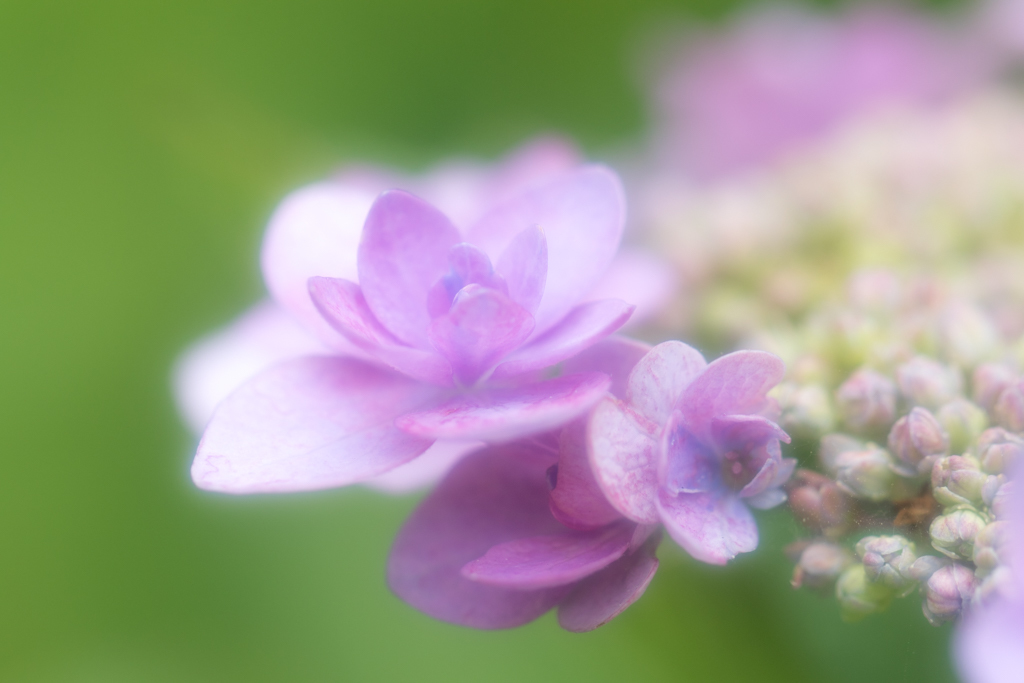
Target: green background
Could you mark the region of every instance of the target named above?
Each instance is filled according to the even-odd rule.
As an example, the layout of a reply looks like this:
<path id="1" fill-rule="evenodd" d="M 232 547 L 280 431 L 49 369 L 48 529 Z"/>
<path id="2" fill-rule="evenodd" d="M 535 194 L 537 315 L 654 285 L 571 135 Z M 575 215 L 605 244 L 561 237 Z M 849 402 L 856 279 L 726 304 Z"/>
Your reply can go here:
<path id="1" fill-rule="evenodd" d="M 393 598 L 384 586 L 383 569 L 389 540 L 415 501 L 355 489 L 278 497 L 229 498 L 196 491 L 186 475 L 194 440 L 178 422 L 169 395 L 169 368 L 180 349 L 262 296 L 256 257 L 263 223 L 278 197 L 345 160 L 368 160 L 416 168 L 456 152 L 493 157 L 537 131 L 566 131 L 596 155 L 636 138 L 645 122 L 637 74 L 643 38 L 690 19 L 720 19 L 735 3 L 656 0 L 479 2 L 472 1 L 79 3 L 6 1 L 0 10 L 0 540 L 0 680 L 13 681 L 669 680 L 692 681 L 949 681 L 948 630 L 926 627 L 916 597 L 861 625 L 842 624 L 833 602 L 788 588 L 789 565 L 779 549 L 794 533 L 784 512 L 762 515 L 763 549 L 722 571 L 699 566 L 665 543 L 662 568 L 645 597 L 613 623 L 588 636 L 562 633 L 550 616 L 514 632 L 474 632 L 431 621 Z"/>

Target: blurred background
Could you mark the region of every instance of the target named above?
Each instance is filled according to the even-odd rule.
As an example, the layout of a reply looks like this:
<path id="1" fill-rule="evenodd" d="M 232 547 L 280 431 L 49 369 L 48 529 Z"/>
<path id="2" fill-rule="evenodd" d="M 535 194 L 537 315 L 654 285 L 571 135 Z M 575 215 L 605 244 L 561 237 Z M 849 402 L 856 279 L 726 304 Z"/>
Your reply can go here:
<path id="1" fill-rule="evenodd" d="M 835 602 L 789 588 L 791 565 L 780 549 L 794 536 L 785 511 L 762 515 L 763 548 L 724 570 L 699 566 L 668 542 L 661 547 L 663 567 L 645 597 L 610 625 L 585 636 L 560 631 L 552 615 L 512 632 L 476 632 L 432 621 L 391 596 L 384 583 L 384 562 L 391 539 L 417 497 L 392 498 L 358 488 L 307 495 L 232 498 L 197 491 L 187 476 L 195 442 L 174 411 L 169 385 L 171 363 L 186 345 L 263 296 L 256 255 L 265 219 L 283 194 L 346 161 L 370 161 L 415 170 L 457 153 L 493 159 L 535 133 L 563 131 L 600 159 L 639 138 L 648 120 L 639 76 L 650 36 L 727 20 L 744 3 L 719 0 L 621 0 L 484 2 L 463 0 L 348 2 L 9 2 L 0 7 L 0 424 L 4 470 L 0 479 L 0 681 L 378 681 L 408 680 L 953 681 L 947 650 L 950 628 L 933 629 L 921 618 L 918 600 L 902 601 L 870 622 L 842 623 Z"/>

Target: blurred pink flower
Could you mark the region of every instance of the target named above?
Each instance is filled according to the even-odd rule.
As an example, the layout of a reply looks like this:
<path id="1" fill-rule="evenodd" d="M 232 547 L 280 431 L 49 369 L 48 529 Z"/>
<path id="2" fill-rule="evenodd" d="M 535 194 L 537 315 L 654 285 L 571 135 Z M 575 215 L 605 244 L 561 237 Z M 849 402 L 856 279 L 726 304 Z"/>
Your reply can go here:
<path id="1" fill-rule="evenodd" d="M 321 228 L 314 220 L 274 222 L 265 244 L 263 263 L 267 284 L 279 302 L 336 352 L 332 355 L 304 356 L 280 362 L 246 382 L 219 405 L 204 433 L 192 467 L 193 480 L 202 488 L 236 493 L 308 490 L 361 482 L 392 470 L 422 454 L 434 441 L 508 441 L 555 428 L 583 413 L 605 393 L 610 379 L 601 372 L 583 372 L 542 379 L 542 371 L 574 355 L 623 326 L 633 307 L 617 299 L 586 301 L 614 259 L 625 219 L 624 197 L 616 175 L 602 166 L 580 166 L 548 177 L 492 207 L 462 233 L 446 215 L 426 201 L 404 191 L 385 191 L 370 206 L 356 251 L 355 280 L 336 276 L 345 269 L 322 270 L 339 247 L 309 236 Z"/>
<path id="2" fill-rule="evenodd" d="M 924 18 L 892 8 L 874 6 L 857 8 L 832 19 L 795 10 L 753 13 L 725 35 L 698 40 L 682 52 L 658 84 L 656 96 L 661 134 L 658 144 L 670 156 L 669 163 L 702 177 L 717 176 L 750 168 L 769 161 L 788 150 L 829 131 L 852 116 L 870 108 L 893 103 L 929 103 L 950 96 L 990 74 L 994 56 L 977 42 L 970 30 L 955 34 Z"/>
<path id="3" fill-rule="evenodd" d="M 696 559 L 722 565 L 737 554 L 754 550 L 758 542 L 757 528 L 748 507 L 770 508 L 786 500 L 780 487 L 793 472 L 795 460 L 781 458 L 780 440 L 790 441 L 784 431 L 765 415 L 773 406 L 765 394 L 780 381 L 785 370 L 782 361 L 772 354 L 756 351 L 734 352 L 707 364 L 699 352 L 680 341 L 660 343 L 638 363 L 629 376 L 624 400 L 606 396 L 594 409 L 589 420 L 588 451 L 595 478 L 614 509 L 633 522 L 646 525 L 663 523 L 670 536 Z"/>
<path id="4" fill-rule="evenodd" d="M 641 596 L 659 565 L 654 555 L 660 536 L 654 525 L 639 525 L 629 521 L 608 504 L 591 474 L 586 452 L 585 425 L 581 419 L 559 431 L 502 446 L 486 447 L 462 460 L 412 514 L 396 538 L 388 563 L 388 582 L 393 591 L 412 606 L 436 618 L 474 628 L 490 629 L 515 627 L 530 622 L 557 605 L 559 624 L 571 631 L 589 631 L 607 622 Z M 575 361 L 578 367 L 606 367 L 619 379 L 649 347 L 618 338 L 597 344 Z M 621 391 L 621 378 L 612 386 Z"/>

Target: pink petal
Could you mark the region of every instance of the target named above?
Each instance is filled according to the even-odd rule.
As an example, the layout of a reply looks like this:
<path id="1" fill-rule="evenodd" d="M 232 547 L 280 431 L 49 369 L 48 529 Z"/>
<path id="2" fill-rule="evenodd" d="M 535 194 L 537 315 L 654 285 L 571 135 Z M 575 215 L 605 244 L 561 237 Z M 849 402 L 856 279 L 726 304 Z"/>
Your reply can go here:
<path id="1" fill-rule="evenodd" d="M 551 512 L 557 519 L 570 528 L 584 530 L 603 527 L 621 518 L 619 512 L 609 504 L 594 477 L 587 454 L 586 425 L 584 421 L 575 421 L 562 430 L 559 441 L 559 458 L 557 466 L 556 484 L 551 492 L 550 503 Z"/>
<path id="2" fill-rule="evenodd" d="M 403 415 L 396 420 L 396 425 L 409 433 L 427 438 L 477 439 L 493 442 L 505 441 L 546 431 L 562 425 L 584 413 L 604 395 L 609 385 L 609 378 L 601 373 L 578 373 L 515 388 L 488 388 L 456 395 L 431 408 L 417 410 Z"/>
<path id="3" fill-rule="evenodd" d="M 385 473 L 362 482 L 365 486 L 385 492 L 399 494 L 423 489 L 435 485 L 459 461 L 468 454 L 481 448 L 486 444 L 478 441 L 465 442 L 457 441 L 436 441 L 424 453 L 412 460 Z"/>
<path id="4" fill-rule="evenodd" d="M 606 273 L 586 298 L 590 300 L 617 299 L 627 302 L 636 308 L 624 327 L 629 329 L 654 318 L 665 309 L 679 287 L 679 278 L 675 269 L 666 261 L 645 250 L 624 248 L 619 251 Z"/>
<path id="5" fill-rule="evenodd" d="M 449 270 L 448 254 L 451 247 L 462 240 L 459 233 L 446 216 L 425 201 L 402 191 L 390 191 L 383 194 L 375 201 L 368 214 L 358 252 L 359 283 L 370 309 L 383 326 L 406 344 L 427 349 L 426 330 L 431 320 L 427 307 L 427 295 L 432 286 Z"/>
<path id="6" fill-rule="evenodd" d="M 621 558 L 604 569 L 579 582 L 571 593 L 559 603 L 558 620 L 563 629 L 574 632 L 584 632 L 593 630 L 609 622 L 642 596 L 658 568 L 655 551 L 661 538 L 651 539 L 635 552 Z"/>
<path id="7" fill-rule="evenodd" d="M 568 589 L 561 587 L 529 591 L 501 588 L 468 580 L 461 573 L 462 566 L 486 553 L 494 545 L 526 537 L 556 533 L 563 528 L 547 511 L 548 492 L 543 465 L 539 466 L 528 444 L 513 445 L 487 449 L 465 457 L 416 509 L 398 533 L 388 560 L 388 584 L 396 595 L 417 609 L 435 618 L 469 627 L 486 629 L 511 628 L 532 621 L 553 607 Z"/>
<path id="8" fill-rule="evenodd" d="M 349 341 L 369 355 L 387 364 L 402 373 L 419 380 L 442 386 L 452 386 L 452 370 L 450 364 L 435 352 L 421 350 L 406 346 L 399 341 L 378 322 L 369 309 L 359 286 L 347 280 L 315 277 L 309 280 L 310 296 L 325 319 Z"/>
<path id="9" fill-rule="evenodd" d="M 434 318 L 448 313 L 457 295 L 466 285 L 473 284 L 496 290 L 504 295 L 508 295 L 508 288 L 503 278 L 495 272 L 487 255 L 475 247 L 467 243 L 458 243 L 449 250 L 448 258 L 450 270 L 428 290 L 427 305 L 429 315 Z"/>
<path id="10" fill-rule="evenodd" d="M 333 345 L 338 339 L 337 333 L 323 320 L 310 299 L 307 284 L 310 277 L 318 276 L 357 279 L 356 255 L 364 221 L 376 194 L 364 188 L 335 182 L 323 182 L 292 192 L 279 206 L 271 218 L 262 244 L 261 263 L 264 279 L 271 296 L 305 327 L 323 341 Z"/>
<path id="11" fill-rule="evenodd" d="M 609 375 L 613 381 L 609 390 L 616 398 L 624 399 L 629 375 L 639 360 L 651 350 L 651 346 L 646 343 L 619 336 L 604 339 L 567 360 L 561 365 L 565 374 L 590 371 L 600 371 Z"/>
<path id="12" fill-rule="evenodd" d="M 637 363 L 629 378 L 626 392 L 627 400 L 635 411 L 657 424 L 664 425 L 673 411 L 680 405 L 684 391 L 707 366 L 703 356 L 690 346 L 678 341 L 669 341 L 655 346 L 653 350 Z"/>
<path id="13" fill-rule="evenodd" d="M 462 569 L 462 575 L 473 581 L 490 585 L 527 590 L 560 586 L 575 582 L 605 567 L 627 552 L 634 525 L 624 523 L 593 531 L 566 531 L 556 534 L 520 538 L 493 546 L 479 558 L 467 563 Z"/>
<path id="14" fill-rule="evenodd" d="M 755 521 L 746 506 L 736 496 L 711 493 L 681 493 L 674 496 L 662 489 L 657 499 L 657 505 L 663 523 L 670 536 L 694 558 L 712 564 L 724 564 L 739 553 L 753 551 L 758 545 L 758 533 Z"/>
<path id="15" fill-rule="evenodd" d="M 271 365 L 291 357 L 328 352 L 328 348 L 302 326 L 281 307 L 269 300 L 254 306 L 228 325 L 193 344 L 178 358 L 173 371 L 174 396 L 178 409 L 188 426 L 196 433 L 201 433 L 219 403 L 245 381 Z"/>
<path id="16" fill-rule="evenodd" d="M 432 320 L 428 329 L 430 342 L 450 363 L 457 379 L 463 386 L 471 386 L 508 353 L 522 344 L 532 332 L 534 325 L 533 317 L 521 306 L 499 291 L 470 283 L 459 292 L 448 313 Z"/>
<path id="17" fill-rule="evenodd" d="M 618 247 L 625 221 L 625 200 L 621 184 L 614 172 L 602 166 L 585 166 L 543 187 L 522 195 L 493 211 L 482 219 L 469 231 L 469 241 L 485 250 L 494 260 L 525 229 L 538 226 L 547 238 L 548 269 L 544 294 L 536 313 L 538 334 L 555 324 L 574 306 L 583 301 L 608 268 Z"/>
<path id="18" fill-rule="evenodd" d="M 1024 640 L 1024 604 L 1016 600 L 1002 599 L 993 604 L 982 607 L 967 615 L 957 630 L 952 646 L 958 670 L 966 683 L 1019 683 L 1024 666 L 1024 650 L 1020 647 Z"/>
<path id="19" fill-rule="evenodd" d="M 626 322 L 633 311 L 633 307 L 619 300 L 604 300 L 581 305 L 574 308 L 556 325 L 541 336 L 518 350 L 496 368 L 494 378 L 511 377 L 527 372 L 548 367 L 573 356 L 616 331 Z"/>
<path id="20" fill-rule="evenodd" d="M 547 240 L 543 232 L 536 226 L 530 226 L 514 237 L 511 242 L 502 252 L 498 259 L 496 269 L 498 273 L 507 282 L 510 297 L 532 313 L 536 311 L 544 292 L 548 270 Z"/>
<path id="21" fill-rule="evenodd" d="M 607 397 L 595 407 L 589 419 L 587 435 L 589 459 L 595 478 L 608 500 L 621 514 L 638 523 L 651 524 L 659 520 L 655 504 L 658 484 L 657 475 L 657 462 L 659 443 L 655 436 L 657 427 L 634 413 L 620 401 Z"/>
<path id="22" fill-rule="evenodd" d="M 714 416 L 756 414 L 767 406 L 766 393 L 782 379 L 785 368 L 783 362 L 775 355 L 760 351 L 738 351 L 722 357 L 712 362 L 685 390 L 680 405 L 689 427 L 698 438 L 709 441 L 711 421 Z"/>
<path id="23" fill-rule="evenodd" d="M 347 358 L 307 356 L 280 363 L 250 380 L 220 404 L 202 438 L 192 468 L 192 477 L 199 488 L 232 493 L 279 492 L 322 489 L 356 483 L 388 471 L 426 451 L 432 441 L 407 434 L 394 427 L 394 417 L 428 400 L 436 390 L 362 361 Z"/>

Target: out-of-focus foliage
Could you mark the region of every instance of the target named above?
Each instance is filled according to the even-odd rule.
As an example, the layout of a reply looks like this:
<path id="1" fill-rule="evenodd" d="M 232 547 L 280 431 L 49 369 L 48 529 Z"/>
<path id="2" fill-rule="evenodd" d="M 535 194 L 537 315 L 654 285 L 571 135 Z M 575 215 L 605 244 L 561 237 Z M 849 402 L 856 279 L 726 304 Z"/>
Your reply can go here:
<path id="1" fill-rule="evenodd" d="M 454 153 L 496 154 L 538 130 L 563 130 L 597 150 L 637 135 L 643 120 L 640 98 L 631 85 L 628 54 L 649 27 L 671 19 L 722 17 L 736 2 L 406 2 L 6 3 L 0 11 L 0 331 L 0 420 L 5 468 L 0 484 L 0 679 L 24 681 L 522 680 L 619 680 L 625 677 L 711 681 L 950 680 L 945 632 L 933 632 L 908 603 L 874 620 L 871 629 L 837 622 L 833 604 L 790 592 L 786 557 L 776 551 L 792 534 L 785 512 L 765 516 L 763 550 L 723 571 L 699 566 L 671 550 L 645 599 L 612 624 L 584 638 L 560 632 L 550 617 L 514 633 L 478 633 L 436 623 L 398 602 L 383 585 L 387 544 L 413 503 L 352 490 L 301 496 L 236 499 L 199 493 L 187 479 L 193 444 L 170 407 L 167 371 L 179 348 L 259 297 L 256 249 L 265 216 L 282 193 L 345 160 L 365 159 L 414 166 Z"/>

